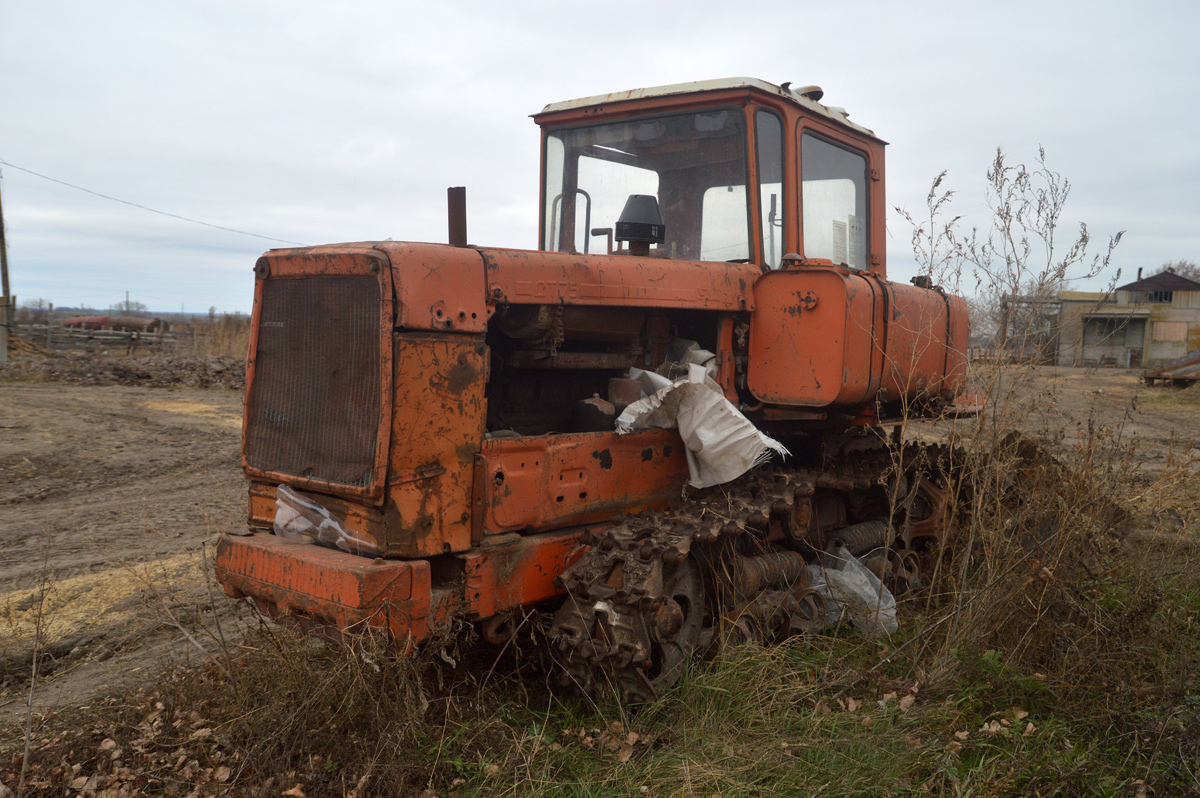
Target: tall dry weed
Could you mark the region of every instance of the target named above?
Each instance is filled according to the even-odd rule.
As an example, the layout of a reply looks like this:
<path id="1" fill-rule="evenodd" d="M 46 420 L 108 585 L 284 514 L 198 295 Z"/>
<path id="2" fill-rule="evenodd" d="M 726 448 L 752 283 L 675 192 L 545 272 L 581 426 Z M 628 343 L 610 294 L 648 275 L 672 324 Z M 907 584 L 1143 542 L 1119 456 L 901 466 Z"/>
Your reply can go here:
<path id="1" fill-rule="evenodd" d="M 250 328 L 250 317 L 239 313 L 228 313 L 219 315 L 212 313 L 207 319 L 197 318 L 174 325 L 173 330 L 178 334 L 180 341 L 179 347 L 190 348 L 195 354 L 212 355 L 223 355 L 241 358 L 245 357 L 248 347 Z"/>
<path id="2" fill-rule="evenodd" d="M 937 567 L 940 579 L 925 601 L 934 619 L 915 662 L 924 679 L 950 686 L 983 654 L 1014 672 L 1040 675 L 1076 698 L 1106 686 L 1138 684 L 1148 690 L 1144 641 L 1159 645 L 1171 626 L 1162 616 L 1162 570 L 1141 568 L 1137 531 L 1155 523 L 1147 508 L 1172 507 L 1177 519 L 1196 508 L 1188 496 L 1197 484 L 1193 460 L 1171 454 L 1159 472 L 1145 473 L 1125 423 L 1103 425 L 1094 413 L 1075 419 L 1058 410 L 1060 385 L 1046 378 L 1042 364 L 1053 350 L 1061 320 L 1047 309 L 1070 279 L 1109 277 L 1120 233 L 1111 238 L 1104 253 L 1089 256 L 1090 233 L 1082 223 L 1074 235 L 1065 235 L 1062 222 L 1071 184 L 1047 166 L 1041 151 L 1032 167 L 1014 163 L 999 151 L 988 172 L 989 224 L 963 232 L 960 217 L 949 215 L 953 192 L 943 188 L 944 173 L 933 182 L 922 220 L 900 211 L 913 226 L 913 249 L 922 270 L 950 292 L 974 292 L 972 322 L 983 325 L 991 354 L 970 364 L 970 382 L 986 396 L 987 409 L 971 419 L 944 418 L 938 426 L 953 449 L 954 530 Z M 1182 675 L 1157 669 L 1162 689 Z"/>

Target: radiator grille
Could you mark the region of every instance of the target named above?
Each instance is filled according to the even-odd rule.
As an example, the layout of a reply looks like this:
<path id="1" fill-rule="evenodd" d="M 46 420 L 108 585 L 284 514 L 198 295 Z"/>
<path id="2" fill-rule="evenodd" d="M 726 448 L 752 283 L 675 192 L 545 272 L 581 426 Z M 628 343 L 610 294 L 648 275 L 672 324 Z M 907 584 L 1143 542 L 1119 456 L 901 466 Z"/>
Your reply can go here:
<path id="1" fill-rule="evenodd" d="M 380 290 L 376 278 L 343 276 L 268 280 L 264 283 L 253 378 L 249 390 L 245 453 L 249 467 L 350 486 L 368 486 L 373 479 L 380 414 L 380 380 L 383 366 L 380 353 Z"/>

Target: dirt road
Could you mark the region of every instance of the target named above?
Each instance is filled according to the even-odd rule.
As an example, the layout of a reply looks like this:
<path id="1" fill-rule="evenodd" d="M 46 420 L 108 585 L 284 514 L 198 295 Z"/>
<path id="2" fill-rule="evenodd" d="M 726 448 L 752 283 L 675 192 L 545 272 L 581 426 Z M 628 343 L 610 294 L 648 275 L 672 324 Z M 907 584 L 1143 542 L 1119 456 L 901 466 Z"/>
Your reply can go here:
<path id="1" fill-rule="evenodd" d="M 31 649 L 40 609 L 41 642 L 52 654 L 47 669 L 60 671 L 59 684 L 43 693 L 43 701 L 70 700 L 145 664 L 147 653 L 190 644 L 184 631 L 195 614 L 189 607 L 207 592 L 201 567 L 201 545 L 219 531 L 244 524 L 244 482 L 238 466 L 241 393 L 227 390 L 179 390 L 27 383 L 0 385 L 0 615 L 0 705 L 11 702 L 27 680 Z"/>
<path id="2" fill-rule="evenodd" d="M 233 391 L 176 391 L 114 387 L 85 388 L 55 384 L 4 385 L 0 392 L 0 525 L 5 542 L 0 551 L 0 584 L 13 588 L 33 587 L 44 565 L 54 571 L 59 579 L 176 553 L 239 520 L 244 485 L 238 468 L 241 398 Z"/>
<path id="3" fill-rule="evenodd" d="M 1045 367 L 1015 367 L 996 374 L 999 379 L 994 394 L 998 399 L 995 409 L 1001 413 L 1000 426 L 1046 440 L 1061 451 L 1080 444 L 1090 435 L 1133 444 L 1133 458 L 1140 471 L 1148 473 L 1159 470 L 1170 457 L 1176 462 L 1193 457 L 1200 461 L 1200 384 L 1187 388 L 1144 385 L 1138 371 Z M 971 378 L 974 384 L 987 387 L 993 374 L 985 370 Z M 963 426 L 974 423 L 967 419 L 958 423 Z"/>

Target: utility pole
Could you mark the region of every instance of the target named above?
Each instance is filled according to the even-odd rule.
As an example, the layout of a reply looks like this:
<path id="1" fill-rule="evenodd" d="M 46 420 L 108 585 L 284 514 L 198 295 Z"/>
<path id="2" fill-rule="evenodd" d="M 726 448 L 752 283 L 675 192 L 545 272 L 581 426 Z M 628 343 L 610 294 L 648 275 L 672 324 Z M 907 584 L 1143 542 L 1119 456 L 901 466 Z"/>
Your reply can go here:
<path id="1" fill-rule="evenodd" d="M 0 195 L 0 364 L 8 361 L 8 339 L 13 311 L 10 290 L 7 257 L 7 242 L 5 234 L 2 201 L 2 195 Z"/>

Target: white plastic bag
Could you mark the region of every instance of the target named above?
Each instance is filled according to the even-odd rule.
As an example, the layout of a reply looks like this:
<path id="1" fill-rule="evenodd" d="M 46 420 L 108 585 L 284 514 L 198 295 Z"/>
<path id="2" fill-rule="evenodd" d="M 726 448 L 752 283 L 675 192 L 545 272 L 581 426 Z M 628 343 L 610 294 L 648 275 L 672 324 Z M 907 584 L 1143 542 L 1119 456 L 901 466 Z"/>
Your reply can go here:
<path id="1" fill-rule="evenodd" d="M 828 627 L 843 621 L 848 621 L 865 634 L 874 637 L 885 637 L 898 631 L 895 597 L 879 579 L 844 547 L 838 546 L 831 552 L 825 552 L 820 563 L 808 564 L 808 587 L 823 596 L 825 600 Z"/>
<path id="2" fill-rule="evenodd" d="M 299 495 L 287 485 L 280 485 L 277 489 L 276 511 L 273 527 L 276 535 L 291 542 L 332 546 L 349 553 L 370 556 L 375 556 L 378 552 L 372 541 L 357 536 L 346 530 L 340 521 L 326 508 L 315 501 Z"/>
<path id="3" fill-rule="evenodd" d="M 726 399 L 718 385 L 708 377 L 706 366 L 689 363 L 688 376 L 625 408 L 615 423 L 618 433 L 650 428 L 677 428 L 685 445 L 690 474 L 689 485 L 700 488 L 728 482 L 770 459 L 773 454 L 787 455 L 785 447 L 759 430 Z"/>

